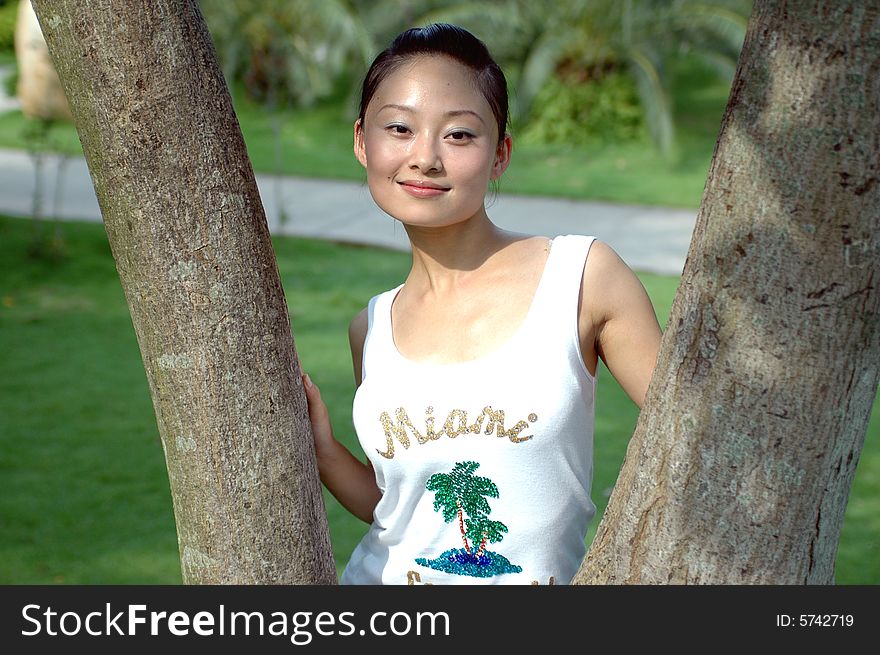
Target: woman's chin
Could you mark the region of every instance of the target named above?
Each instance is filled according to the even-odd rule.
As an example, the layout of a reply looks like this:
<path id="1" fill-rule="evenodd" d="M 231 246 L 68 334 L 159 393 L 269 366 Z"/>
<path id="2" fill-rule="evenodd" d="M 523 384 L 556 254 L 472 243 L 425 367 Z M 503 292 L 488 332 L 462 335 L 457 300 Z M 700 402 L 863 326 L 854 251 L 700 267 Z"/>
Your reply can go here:
<path id="1" fill-rule="evenodd" d="M 480 207 L 475 212 L 463 212 L 452 214 L 444 212 L 412 211 L 405 212 L 397 209 L 391 211 L 387 208 L 379 206 L 384 212 L 407 228 L 420 229 L 442 229 L 465 224 L 475 219 L 479 220 L 487 218 L 484 207 Z"/>

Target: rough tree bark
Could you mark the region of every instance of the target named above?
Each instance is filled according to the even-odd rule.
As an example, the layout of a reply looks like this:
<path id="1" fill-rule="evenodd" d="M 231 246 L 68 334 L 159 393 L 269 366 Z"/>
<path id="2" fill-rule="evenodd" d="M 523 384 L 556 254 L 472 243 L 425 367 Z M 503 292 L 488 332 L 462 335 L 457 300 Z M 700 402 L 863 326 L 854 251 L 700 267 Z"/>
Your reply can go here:
<path id="1" fill-rule="evenodd" d="M 604 517 L 575 583 L 832 583 L 840 528 L 878 383 L 880 292 L 880 11 L 877 1 L 758 0 L 752 15 L 712 163 L 691 246 L 647 398 Z"/>
<path id="2" fill-rule="evenodd" d="M 333 583 L 336 579 L 321 489 L 315 465 L 310 426 L 286 306 L 262 205 L 232 104 L 196 0 L 34 0 L 34 5 L 77 125 L 142 354 L 169 472 L 184 583 Z"/>

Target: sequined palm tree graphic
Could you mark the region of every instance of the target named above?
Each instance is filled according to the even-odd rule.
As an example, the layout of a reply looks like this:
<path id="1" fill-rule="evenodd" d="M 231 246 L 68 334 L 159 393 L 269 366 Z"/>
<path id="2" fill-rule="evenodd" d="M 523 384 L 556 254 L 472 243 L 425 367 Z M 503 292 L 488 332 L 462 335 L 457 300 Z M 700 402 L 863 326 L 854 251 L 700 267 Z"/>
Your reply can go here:
<path id="1" fill-rule="evenodd" d="M 480 464 L 472 461 L 457 462 L 450 473 L 436 473 L 427 480 L 426 489 L 435 492 L 433 507 L 435 511 L 440 511 L 447 524 L 457 518 L 462 541 L 464 547 L 448 550 L 435 559 L 417 558 L 418 564 L 447 572 L 478 577 L 487 577 L 504 573 L 521 572 L 521 567 L 513 565 L 502 555 L 485 550 L 486 542 L 495 543 L 501 541 L 508 528 L 503 522 L 491 520 L 488 516 L 491 510 L 486 497 L 498 498 L 498 488 L 490 479 L 473 474 Z"/>

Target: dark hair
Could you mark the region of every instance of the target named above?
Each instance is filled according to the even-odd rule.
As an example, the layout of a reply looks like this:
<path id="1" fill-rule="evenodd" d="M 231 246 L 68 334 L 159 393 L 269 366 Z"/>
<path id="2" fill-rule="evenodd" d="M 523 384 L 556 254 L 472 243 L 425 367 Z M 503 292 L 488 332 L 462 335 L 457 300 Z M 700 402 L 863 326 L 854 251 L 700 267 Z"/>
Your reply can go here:
<path id="1" fill-rule="evenodd" d="M 445 23 L 435 23 L 422 28 L 411 28 L 398 35 L 387 49 L 381 52 L 372 63 L 363 81 L 359 113 L 359 119 L 363 123 L 367 106 L 382 81 L 407 60 L 418 55 L 445 55 L 473 70 L 475 83 L 487 101 L 497 122 L 500 143 L 506 133 L 508 118 L 508 96 L 506 79 L 501 69 L 491 56 L 485 44 L 465 29 Z"/>

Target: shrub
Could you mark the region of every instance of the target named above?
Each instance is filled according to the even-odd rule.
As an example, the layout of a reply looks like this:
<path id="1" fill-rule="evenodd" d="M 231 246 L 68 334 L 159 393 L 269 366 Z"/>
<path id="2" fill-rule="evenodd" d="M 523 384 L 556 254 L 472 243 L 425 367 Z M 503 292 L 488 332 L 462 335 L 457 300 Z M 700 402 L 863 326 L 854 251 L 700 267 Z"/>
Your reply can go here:
<path id="1" fill-rule="evenodd" d="M 573 75 L 558 73 L 550 78 L 536 97 L 526 126 L 521 136 L 525 142 L 579 145 L 598 142 L 602 143 L 631 141 L 643 138 L 645 134 L 644 113 L 639 102 L 637 91 L 632 78 L 619 70 L 613 69 L 597 77 L 581 80 Z"/>
<path id="2" fill-rule="evenodd" d="M 0 52 L 14 52 L 14 35 L 18 10 L 18 2 L 15 0 L 0 0 Z"/>

